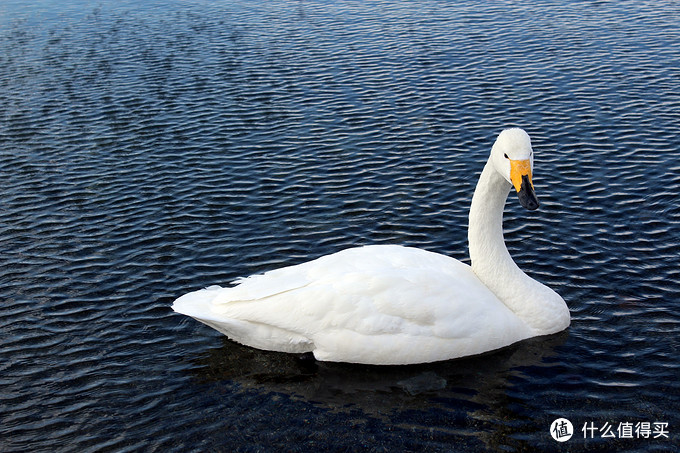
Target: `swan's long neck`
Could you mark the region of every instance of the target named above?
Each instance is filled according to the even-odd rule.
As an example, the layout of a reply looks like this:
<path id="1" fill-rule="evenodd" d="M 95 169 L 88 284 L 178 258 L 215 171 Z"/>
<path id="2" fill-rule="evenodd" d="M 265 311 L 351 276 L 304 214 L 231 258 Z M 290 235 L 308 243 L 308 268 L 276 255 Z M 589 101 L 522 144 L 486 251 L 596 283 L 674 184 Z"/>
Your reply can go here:
<path id="1" fill-rule="evenodd" d="M 514 263 L 505 245 L 502 224 L 504 206 L 510 190 L 511 186 L 494 168 L 490 160 L 484 168 L 474 193 L 470 210 L 468 235 L 470 256 L 473 270 L 480 280 L 509 308 L 538 334 L 553 333 L 564 329 L 569 323 L 569 314 L 566 305 L 561 297 L 549 288 L 530 278 Z"/>

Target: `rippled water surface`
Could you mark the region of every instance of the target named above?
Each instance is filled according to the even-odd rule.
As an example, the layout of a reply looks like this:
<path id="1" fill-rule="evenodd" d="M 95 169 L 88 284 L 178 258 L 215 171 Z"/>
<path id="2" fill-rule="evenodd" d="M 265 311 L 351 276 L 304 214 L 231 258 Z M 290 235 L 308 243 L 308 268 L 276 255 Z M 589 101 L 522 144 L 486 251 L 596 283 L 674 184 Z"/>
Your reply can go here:
<path id="1" fill-rule="evenodd" d="M 503 451 L 673 451 L 680 439 L 680 207 L 680 5 L 675 1 L 550 1 L 526 2 L 370 1 L 35 1 L 4 0 L 0 8 L 0 451 Z M 184 292 L 257 272 L 301 262 L 351 246 L 379 243 L 410 244 L 467 261 L 467 211 L 474 186 L 496 134 L 505 126 L 522 126 L 531 134 L 536 152 L 535 183 L 542 208 L 524 212 L 513 196 L 507 205 L 505 227 L 509 250 L 523 270 L 560 292 L 570 307 L 573 325 L 565 332 L 473 358 L 411 367 L 376 367 L 306 362 L 290 355 L 258 351 L 236 345 L 202 324 L 172 313 L 170 303 Z M 615 428 L 626 422 L 668 423 L 667 436 L 622 438 Z M 577 433 L 560 445 L 549 434 L 550 423 L 559 416 L 571 419 Z M 612 424 L 616 439 L 582 435 L 582 426 Z"/>

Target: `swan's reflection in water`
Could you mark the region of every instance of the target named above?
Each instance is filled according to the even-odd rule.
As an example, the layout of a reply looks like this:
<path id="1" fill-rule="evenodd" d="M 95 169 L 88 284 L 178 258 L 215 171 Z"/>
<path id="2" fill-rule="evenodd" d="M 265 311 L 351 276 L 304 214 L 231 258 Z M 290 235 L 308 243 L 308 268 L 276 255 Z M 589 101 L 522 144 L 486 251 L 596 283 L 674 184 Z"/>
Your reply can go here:
<path id="1" fill-rule="evenodd" d="M 520 368 L 529 367 L 551 368 L 551 361 L 546 359 L 555 355 L 555 349 L 568 338 L 568 330 L 554 335 L 529 339 L 500 350 L 473 357 L 427 364 L 402 366 L 376 366 L 314 361 L 310 358 L 298 355 L 257 350 L 237 344 L 225 338 L 221 347 L 212 349 L 204 356 L 196 360 L 194 371 L 200 381 L 230 381 L 238 384 L 240 389 L 282 393 L 335 411 L 359 409 L 370 416 L 386 416 L 398 411 L 428 409 L 439 407 L 454 411 L 477 412 L 485 417 L 501 416 L 509 397 L 506 390 L 513 385 L 511 379 L 523 373 Z"/>

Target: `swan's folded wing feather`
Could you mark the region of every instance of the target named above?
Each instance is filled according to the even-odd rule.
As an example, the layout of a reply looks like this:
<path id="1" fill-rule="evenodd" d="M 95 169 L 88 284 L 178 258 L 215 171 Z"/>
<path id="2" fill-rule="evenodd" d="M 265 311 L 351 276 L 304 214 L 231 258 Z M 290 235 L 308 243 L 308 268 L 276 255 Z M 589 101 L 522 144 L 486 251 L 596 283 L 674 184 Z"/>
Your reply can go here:
<path id="1" fill-rule="evenodd" d="M 370 246 L 343 251 L 306 263 L 248 277 L 232 288 L 223 289 L 215 298 L 212 305 L 212 311 L 226 317 L 268 324 L 310 336 L 326 329 L 342 329 L 353 330 L 366 335 L 380 335 L 404 330 L 416 335 L 470 336 L 472 327 L 470 320 L 478 319 L 487 308 L 484 303 L 501 304 L 476 278 L 468 266 L 448 257 L 416 249 L 392 246 Z M 444 326 L 444 321 L 453 324 L 449 329 Z"/>

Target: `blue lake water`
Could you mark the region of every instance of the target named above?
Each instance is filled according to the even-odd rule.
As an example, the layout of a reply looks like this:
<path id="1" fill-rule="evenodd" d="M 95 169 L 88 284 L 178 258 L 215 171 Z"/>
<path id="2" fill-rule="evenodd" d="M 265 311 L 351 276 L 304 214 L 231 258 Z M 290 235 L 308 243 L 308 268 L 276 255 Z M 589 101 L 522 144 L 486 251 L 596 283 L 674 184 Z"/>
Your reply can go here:
<path id="1" fill-rule="evenodd" d="M 3 0 L 0 15 L 0 451 L 625 451 L 673 451 L 680 439 L 680 11 L 678 1 L 536 1 L 370 1 L 35 1 Z M 472 192 L 496 134 L 506 126 L 522 126 L 531 134 L 536 155 L 534 181 L 542 208 L 529 213 L 511 196 L 505 214 L 506 241 L 512 256 L 527 273 L 560 292 L 570 307 L 573 325 L 562 334 L 531 340 L 479 357 L 408 367 L 375 367 L 299 361 L 296 356 L 254 350 L 234 344 L 206 326 L 171 312 L 172 300 L 191 290 L 314 258 L 352 246 L 383 243 L 409 244 L 467 261 L 467 215 Z M 574 438 L 559 444 L 550 436 L 550 423 L 561 416 L 572 421 Z M 651 429 L 626 435 L 627 422 Z"/>

